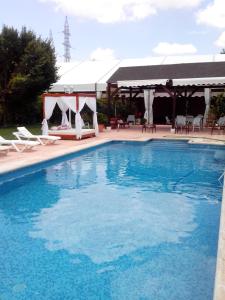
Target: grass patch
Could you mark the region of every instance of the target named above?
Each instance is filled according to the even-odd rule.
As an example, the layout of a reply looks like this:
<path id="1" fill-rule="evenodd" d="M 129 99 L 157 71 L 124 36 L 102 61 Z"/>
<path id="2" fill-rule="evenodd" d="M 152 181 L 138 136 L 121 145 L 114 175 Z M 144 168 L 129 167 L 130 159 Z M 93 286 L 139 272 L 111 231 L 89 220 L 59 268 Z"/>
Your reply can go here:
<path id="1" fill-rule="evenodd" d="M 16 124 L 15 126 L 4 128 L 0 128 L 0 136 L 2 136 L 7 139 L 16 139 L 16 138 L 12 133 L 17 131 Z M 39 125 L 26 125 L 26 128 L 34 134 L 41 134 L 41 126 Z"/>

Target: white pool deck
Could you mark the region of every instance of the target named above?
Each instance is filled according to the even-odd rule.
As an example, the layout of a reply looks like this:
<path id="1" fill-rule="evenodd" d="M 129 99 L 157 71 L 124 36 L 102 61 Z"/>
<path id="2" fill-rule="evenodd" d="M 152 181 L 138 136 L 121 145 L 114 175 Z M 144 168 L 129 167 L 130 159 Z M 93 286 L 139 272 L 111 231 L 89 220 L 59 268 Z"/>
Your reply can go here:
<path id="1" fill-rule="evenodd" d="M 38 146 L 31 150 L 20 153 L 11 150 L 8 155 L 0 154 L 0 174 L 18 169 L 27 166 L 41 162 L 64 155 L 102 144 L 110 141 L 117 140 L 138 141 L 143 142 L 152 139 L 185 139 L 192 143 L 223 145 L 225 146 L 225 134 L 215 134 L 211 135 L 209 130 L 206 129 L 200 132 L 196 131 L 194 132 L 174 134 L 170 132 L 170 128 L 167 126 L 157 126 L 157 130 L 153 133 L 148 131 L 143 133 L 142 134 L 141 127 L 129 128 L 116 130 L 100 133 L 98 137 L 91 138 L 80 140 L 61 140 L 54 145 Z M 223 199 L 221 211 L 220 227 L 219 242 L 217 260 L 217 268 L 214 295 L 214 300 L 225 300 L 225 189 L 224 187 L 223 195 Z"/>

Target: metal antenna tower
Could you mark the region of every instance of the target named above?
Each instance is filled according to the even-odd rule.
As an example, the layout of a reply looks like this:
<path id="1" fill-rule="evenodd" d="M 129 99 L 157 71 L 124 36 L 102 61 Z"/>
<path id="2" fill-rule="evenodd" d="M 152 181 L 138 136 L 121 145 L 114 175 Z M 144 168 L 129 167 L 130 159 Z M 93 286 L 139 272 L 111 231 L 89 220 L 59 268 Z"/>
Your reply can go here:
<path id="1" fill-rule="evenodd" d="M 49 35 L 49 40 L 52 46 L 54 46 L 54 43 L 52 31 L 50 28 Z"/>
<path id="2" fill-rule="evenodd" d="M 64 62 L 69 62 L 71 57 L 70 54 L 70 49 L 71 47 L 69 39 L 70 36 L 69 27 L 67 16 L 66 17 L 64 27 L 64 32 L 63 30 L 64 38 L 64 43 L 63 41 L 64 49 Z"/>

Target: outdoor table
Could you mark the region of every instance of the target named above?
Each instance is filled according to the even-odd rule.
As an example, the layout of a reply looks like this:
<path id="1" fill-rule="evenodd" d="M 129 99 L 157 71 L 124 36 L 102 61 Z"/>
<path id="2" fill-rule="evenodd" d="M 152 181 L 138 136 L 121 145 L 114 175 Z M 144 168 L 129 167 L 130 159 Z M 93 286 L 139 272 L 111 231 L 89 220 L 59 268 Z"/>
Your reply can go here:
<path id="1" fill-rule="evenodd" d="M 175 128 L 175 133 L 177 133 L 179 132 L 180 129 L 182 134 L 184 128 L 186 134 L 189 134 L 191 123 L 187 122 L 186 123 L 185 125 L 176 125 Z"/>
<path id="2" fill-rule="evenodd" d="M 145 129 L 145 133 L 147 129 L 152 130 L 152 134 L 154 130 L 156 133 L 156 125 L 154 124 L 145 124 L 143 125 L 142 126 L 142 133 Z"/>
<path id="3" fill-rule="evenodd" d="M 125 122 L 118 122 L 118 126 L 117 124 L 118 128 L 125 128 L 127 124 L 128 127 L 129 125 L 129 123 Z"/>

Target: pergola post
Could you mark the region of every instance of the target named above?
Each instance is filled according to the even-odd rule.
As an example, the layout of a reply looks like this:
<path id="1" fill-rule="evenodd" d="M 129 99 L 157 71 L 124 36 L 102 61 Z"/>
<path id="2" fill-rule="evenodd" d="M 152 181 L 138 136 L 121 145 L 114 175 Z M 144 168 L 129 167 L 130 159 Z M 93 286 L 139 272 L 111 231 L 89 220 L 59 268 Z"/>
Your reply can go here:
<path id="1" fill-rule="evenodd" d="M 173 101 L 172 112 L 172 129 L 176 128 L 175 127 L 176 111 L 176 107 L 177 95 L 177 91 L 175 90 L 173 91 L 168 88 L 169 87 L 163 86 L 162 85 L 163 90 L 169 94 Z"/>
<path id="2" fill-rule="evenodd" d="M 129 90 L 129 99 L 130 109 L 132 105 L 132 87 L 130 87 Z"/>
<path id="3" fill-rule="evenodd" d="M 110 122 L 111 105 L 111 101 L 112 97 L 111 92 L 111 85 L 112 84 L 108 83 L 107 88 L 107 97 L 108 103 L 107 103 L 108 117 L 107 115 L 108 119 L 108 122 Z"/>
<path id="4" fill-rule="evenodd" d="M 206 125 L 210 109 L 211 93 L 211 92 L 210 88 L 204 88 L 204 92 L 205 104 L 205 109 L 203 122 L 205 126 Z"/>
<path id="5" fill-rule="evenodd" d="M 173 99 L 173 103 L 172 116 L 172 129 L 176 128 L 175 127 L 176 112 L 176 101 L 177 95 L 176 97 L 176 92 L 175 92 L 172 98 Z"/>

